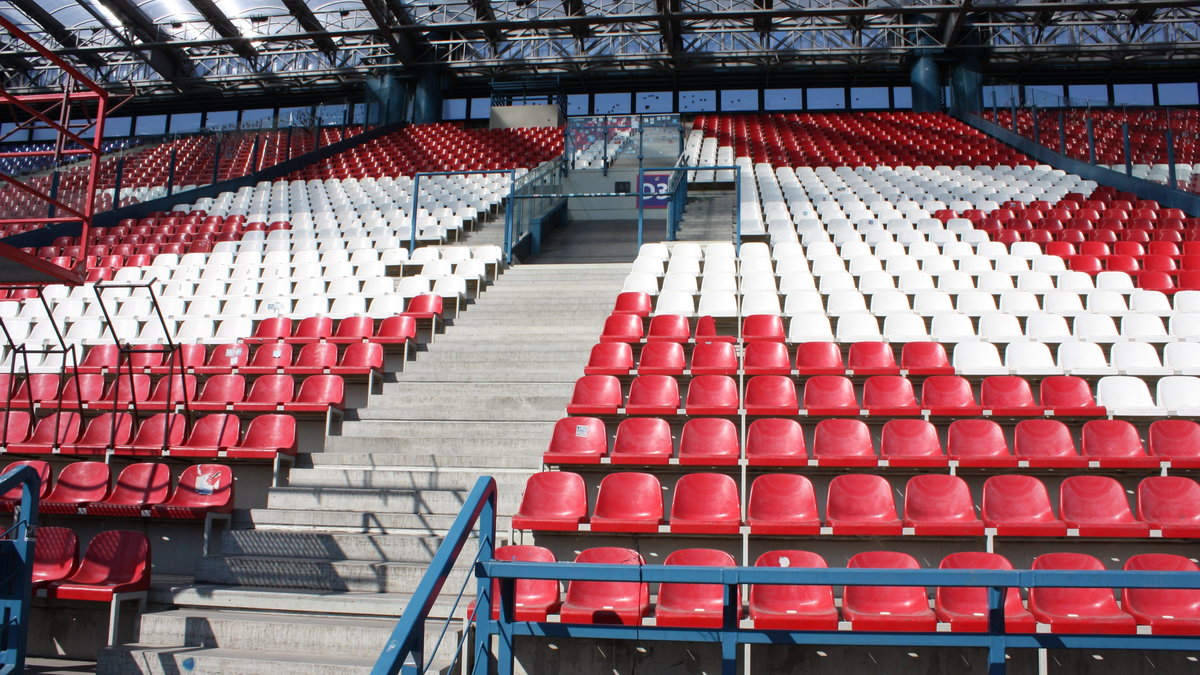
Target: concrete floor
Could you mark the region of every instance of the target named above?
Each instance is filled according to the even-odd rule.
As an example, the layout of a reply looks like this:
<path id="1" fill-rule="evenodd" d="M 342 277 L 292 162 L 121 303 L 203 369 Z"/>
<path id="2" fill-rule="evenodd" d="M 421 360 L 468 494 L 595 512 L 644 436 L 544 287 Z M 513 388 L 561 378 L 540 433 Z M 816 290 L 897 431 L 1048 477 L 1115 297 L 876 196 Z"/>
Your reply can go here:
<path id="1" fill-rule="evenodd" d="M 95 662 L 81 661 L 58 660 L 39 658 L 26 658 L 25 675 L 70 675 L 93 674 L 97 671 Z"/>
<path id="2" fill-rule="evenodd" d="M 636 220 L 626 221 L 577 221 L 555 230 L 542 241 L 542 253 L 525 262 L 529 264 L 596 263 L 633 262 L 638 250 Z M 645 241 L 660 241 L 663 237 L 659 227 L 652 233 L 647 231 Z"/>

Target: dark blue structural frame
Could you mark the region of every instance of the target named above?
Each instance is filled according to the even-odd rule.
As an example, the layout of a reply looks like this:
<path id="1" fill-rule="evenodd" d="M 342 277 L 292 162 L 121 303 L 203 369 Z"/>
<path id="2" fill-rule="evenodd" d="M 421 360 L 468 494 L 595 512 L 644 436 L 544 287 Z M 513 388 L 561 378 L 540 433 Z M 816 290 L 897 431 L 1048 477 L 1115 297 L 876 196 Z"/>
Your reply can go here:
<path id="1" fill-rule="evenodd" d="M 36 470 L 28 466 L 22 466 L 0 477 L 0 494 L 4 494 L 17 487 L 21 487 L 21 499 L 16 511 L 14 524 L 6 530 L 0 542 L 0 616 L 4 617 L 0 630 L 0 675 L 24 672 L 32 587 L 32 570 L 34 554 L 34 544 L 41 480 Z"/>
<path id="2" fill-rule="evenodd" d="M 1200 650 L 1200 636 L 1050 634 L 1015 634 L 1005 632 L 1003 600 L 1007 588 L 1163 588 L 1200 589 L 1200 574 L 1190 572 L 1002 570 L 891 570 L 822 568 L 642 566 L 571 563 L 531 563 L 494 560 L 497 485 L 492 477 L 480 477 L 447 535 L 374 668 L 373 675 L 424 672 L 423 635 L 425 621 L 458 556 L 478 523 L 479 553 L 475 568 L 477 587 L 473 673 L 486 675 L 494 662 L 500 675 L 511 675 L 515 665 L 515 637 L 522 636 L 713 643 L 721 644 L 723 674 L 737 673 L 737 646 L 747 644 L 778 645 L 859 645 L 987 648 L 989 675 L 1006 673 L 1006 649 L 1063 649 Z M 735 599 L 742 584 L 961 587 L 988 588 L 989 614 L 987 632 L 788 631 L 741 628 Z M 687 628 L 526 622 L 515 620 L 515 584 L 517 579 L 591 580 L 599 581 L 699 583 L 725 586 L 725 608 L 722 628 Z M 499 598 L 492 598 L 492 579 L 498 580 Z M 498 602 L 498 618 L 493 618 L 493 602 Z M 490 651 L 495 637 L 496 653 Z"/>

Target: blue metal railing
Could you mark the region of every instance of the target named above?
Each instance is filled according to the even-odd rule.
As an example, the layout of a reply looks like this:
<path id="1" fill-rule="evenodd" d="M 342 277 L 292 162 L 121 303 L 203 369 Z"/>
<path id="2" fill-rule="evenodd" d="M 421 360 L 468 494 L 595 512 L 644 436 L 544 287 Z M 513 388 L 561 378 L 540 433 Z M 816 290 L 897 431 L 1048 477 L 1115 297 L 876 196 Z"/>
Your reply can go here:
<path id="1" fill-rule="evenodd" d="M 420 187 L 421 179 L 427 177 L 484 174 L 508 174 L 510 178 L 509 183 L 509 193 L 510 199 L 513 192 L 513 187 L 516 181 L 516 171 L 512 169 L 500 169 L 496 170 L 464 170 L 429 172 L 418 172 L 413 176 L 412 195 L 410 209 L 410 252 L 416 249 L 418 234 L 418 215 L 420 207 Z M 511 213 L 506 212 L 506 237 L 510 227 Z"/>
<path id="2" fill-rule="evenodd" d="M 21 487 L 21 497 L 14 524 L 6 530 L 0 542 L 0 612 L 5 619 L 0 627 L 0 675 L 23 672 L 24 668 L 32 587 L 32 569 L 34 553 L 34 535 L 38 512 L 38 499 L 41 481 L 36 469 L 28 466 L 22 466 L 0 477 L 0 494 L 5 494 L 16 487 Z"/>
<path id="3" fill-rule="evenodd" d="M 1103 588 L 1200 589 L 1200 574 L 1189 572 L 1115 571 L 888 569 L 884 575 L 877 569 L 755 567 L 706 567 L 495 561 L 496 484 L 491 477 L 479 478 L 377 662 L 373 675 L 422 672 L 424 668 L 424 624 L 464 545 L 478 524 L 479 549 L 474 567 L 477 585 L 472 673 L 487 674 L 493 663 L 499 675 L 514 673 L 516 636 L 564 637 L 589 639 L 646 640 L 721 644 L 723 674 L 737 673 L 738 646 L 752 644 L 921 646 L 987 648 L 989 675 L 1006 673 L 1005 651 L 1011 649 L 1200 650 L 1200 636 L 1033 633 L 1006 633 L 1004 601 L 1009 588 Z M 786 585 L 962 587 L 987 588 L 988 605 L 987 631 L 974 632 L 788 631 L 744 628 L 739 618 L 739 587 L 747 584 Z M 515 620 L 515 584 L 518 579 L 582 580 L 649 583 L 681 583 L 723 585 L 725 598 L 722 625 L 718 628 L 606 625 L 519 621 Z M 500 594 L 494 598 L 492 579 Z M 496 642 L 494 659 L 489 647 Z"/>
<path id="4" fill-rule="evenodd" d="M 640 167 L 638 175 L 638 185 L 644 185 L 644 173 L 649 172 L 669 172 L 675 175 L 683 175 L 679 182 L 683 186 L 682 197 L 677 197 L 672 193 L 673 200 L 680 201 L 673 216 L 677 219 L 672 225 L 672 213 L 668 212 L 668 240 L 674 240 L 674 230 L 682 213 L 683 205 L 686 201 L 686 174 L 698 170 L 734 170 L 735 202 L 734 206 L 735 234 L 735 248 L 739 253 L 742 236 L 741 197 L 741 173 L 742 167 L 738 165 L 696 166 L 677 165 L 672 167 Z M 638 248 L 644 243 L 644 201 L 639 198 L 638 209 Z M 656 194 L 650 194 L 645 196 L 661 196 Z M 677 188 L 674 192 L 681 192 Z"/>

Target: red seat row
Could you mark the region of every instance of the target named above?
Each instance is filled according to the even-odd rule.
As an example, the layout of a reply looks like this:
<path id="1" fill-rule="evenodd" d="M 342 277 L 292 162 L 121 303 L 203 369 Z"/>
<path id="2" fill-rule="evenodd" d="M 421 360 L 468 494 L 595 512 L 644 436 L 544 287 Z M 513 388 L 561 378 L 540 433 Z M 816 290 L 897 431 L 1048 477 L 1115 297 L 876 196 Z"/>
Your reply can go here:
<path id="1" fill-rule="evenodd" d="M 57 527 L 38 527 L 34 550 L 33 579 L 34 590 L 39 596 L 60 599 L 109 602 L 114 595 L 149 590 L 151 557 L 149 541 L 145 534 L 136 531 L 114 530 L 100 532 L 89 543 L 82 557 L 79 556 L 78 537 L 71 529 Z"/>
<path id="2" fill-rule="evenodd" d="M 4 424 L 3 451 L 9 454 L 40 455 L 50 454 L 79 455 L 160 456 L 214 458 L 273 459 L 280 454 L 294 455 L 296 451 L 296 418 L 289 414 L 263 414 L 250 419 L 243 432 L 240 420 L 236 415 L 228 413 L 205 415 L 194 422 L 189 433 L 187 417 L 180 413 L 155 413 L 141 422 L 135 432 L 133 416 L 129 413 L 103 413 L 93 418 L 84 427 L 82 418 L 78 412 L 57 412 L 38 421 L 31 432 L 29 414 L 23 411 L 10 411 L 0 416 L 0 424 Z"/>
<path id="3" fill-rule="evenodd" d="M 152 375 L 166 375 L 183 371 L 203 375 L 214 375 L 234 373 L 246 375 L 278 374 L 305 375 L 319 374 L 362 375 L 383 369 L 384 347 L 380 342 L 353 342 L 346 344 L 339 359 L 339 342 L 306 342 L 297 350 L 292 342 L 261 344 L 255 348 L 239 343 L 217 345 L 210 351 L 201 343 L 180 344 L 178 355 L 168 358 L 166 345 L 143 345 L 123 359 L 116 344 L 101 344 L 90 347 L 79 364 L 77 372 L 88 375 L 111 374 L 130 371 Z"/>
<path id="4" fill-rule="evenodd" d="M 111 468 L 106 462 L 92 461 L 73 462 L 62 468 L 52 482 L 50 465 L 45 461 L 30 460 L 9 464 L 4 470 L 4 474 L 23 465 L 34 467 L 42 478 L 39 510 L 43 513 L 93 515 L 116 517 L 146 517 L 176 519 L 204 519 L 209 513 L 231 513 L 234 508 L 234 475 L 228 466 L 216 464 L 189 465 L 180 475 L 175 488 L 171 489 L 170 467 L 162 463 L 135 463 L 124 468 L 113 484 Z M 0 497 L 0 511 L 11 512 L 20 501 L 20 488 Z M 37 533 L 40 541 L 42 527 Z"/>
<path id="5" fill-rule="evenodd" d="M 992 419 L 959 419 L 948 424 L 944 449 L 937 427 L 923 419 L 892 419 L 883 425 L 876 449 L 871 430 L 863 420 L 836 418 L 822 420 L 813 427 L 810 457 L 802 425 L 792 418 L 765 418 L 752 421 L 747 430 L 744 457 L 749 466 L 902 467 L 993 467 L 1154 469 L 1200 467 L 1200 423 L 1181 419 L 1159 420 L 1150 424 L 1148 449 L 1133 424 L 1123 420 L 1090 420 L 1077 433 L 1059 420 L 1023 420 L 1014 425 L 1012 449 L 1002 428 Z M 652 417 L 634 417 L 621 420 L 610 451 L 605 423 L 594 417 L 566 417 L 558 421 L 543 460 L 546 464 L 600 464 L 663 465 L 675 462 L 687 466 L 726 466 L 738 464 L 743 455 L 735 422 L 722 418 L 694 418 L 684 423 L 676 453 L 668 421 Z"/>
<path id="6" fill-rule="evenodd" d="M 441 296 L 430 294 L 416 296 L 410 300 L 406 313 L 382 319 L 377 326 L 371 317 L 361 316 L 348 317 L 336 322 L 328 316 L 307 317 L 298 321 L 285 317 L 271 317 L 258 322 L 253 335 L 241 341 L 248 344 L 283 342 L 293 344 L 306 344 L 314 342 L 328 342 L 336 344 L 351 344 L 359 342 L 373 342 L 383 344 L 402 344 L 416 338 L 416 320 L 442 315 L 443 309 Z"/>
<path id="7" fill-rule="evenodd" d="M 1022 475 L 994 475 L 986 480 L 978 516 L 969 487 L 961 477 L 944 474 L 922 474 L 909 479 L 905 487 L 903 514 L 898 514 L 890 482 L 880 475 L 842 474 L 833 478 L 827 489 L 823 522 L 819 515 L 817 497 L 810 479 L 796 474 L 764 474 L 752 481 L 744 520 L 735 479 L 724 474 L 700 473 L 683 475 L 675 486 L 667 524 L 671 533 L 738 534 L 744 522 L 751 534 L 767 535 L 982 536 L 991 527 L 998 536 L 1067 536 L 1071 530 L 1084 537 L 1149 537 L 1153 529 L 1168 537 L 1200 537 L 1200 484 L 1188 477 L 1154 476 L 1141 480 L 1137 495 L 1137 517 L 1133 516 L 1122 484 L 1109 476 L 1077 475 L 1062 479 L 1058 494 L 1060 519 L 1053 513 L 1045 484 L 1035 477 Z M 518 513 L 513 517 L 513 528 L 546 531 L 576 531 L 586 523 L 591 532 L 656 533 L 664 522 L 662 487 L 654 475 L 643 473 L 615 473 L 604 476 L 589 519 L 584 481 L 577 473 L 541 472 L 529 478 Z"/>
<path id="8" fill-rule="evenodd" d="M 1035 401 L 1029 381 L 1017 376 L 994 376 L 983 379 L 979 402 L 967 378 L 953 375 L 931 375 L 922 382 L 920 402 L 916 398 L 912 381 L 901 375 L 874 375 L 865 380 L 861 402 L 850 377 L 834 375 L 815 375 L 805 378 L 803 400 L 798 398 L 795 380 L 786 375 L 756 375 L 747 379 L 742 400 L 735 378 L 725 375 L 695 375 L 688 384 L 684 408 L 687 415 L 737 415 L 743 403 L 747 415 L 867 416 L 956 416 L 1103 416 L 1107 410 L 1097 404 L 1087 380 L 1074 376 L 1050 376 L 1040 383 L 1040 403 Z M 680 407 L 679 383 L 674 376 L 653 374 L 635 376 L 629 387 L 628 397 L 623 397 L 620 380 L 614 375 L 585 375 L 577 380 L 567 412 L 573 415 L 616 415 L 621 410 L 630 415 L 674 415 Z"/>
<path id="9" fill-rule="evenodd" d="M 301 413 L 324 413 L 329 408 L 342 409 L 345 398 L 345 383 L 342 375 L 324 374 L 302 376 L 299 388 L 292 374 L 267 374 L 258 376 L 247 391 L 245 375 L 239 374 L 214 375 L 206 379 L 201 389 L 194 374 L 171 375 L 160 378 L 151 389 L 151 375 L 119 373 L 106 386 L 104 374 L 82 374 L 69 378 L 59 390 L 57 374 L 32 374 L 26 377 L 7 400 L 9 408 L 33 406 L 43 409 L 62 409 L 103 411 L 135 409 L 139 411 L 172 411 L 185 407 L 197 410 L 230 410 L 238 412 L 259 412 L 282 411 Z M 8 376 L 0 375 L 0 383 Z"/>
<path id="10" fill-rule="evenodd" d="M 1136 633 L 1138 625 L 1148 626 L 1151 634 L 1194 634 L 1200 627 L 1200 590 L 1124 589 L 1119 607 L 1111 588 L 1030 588 L 1027 610 L 1018 588 L 1007 590 L 1004 606 L 1006 631 L 1032 634 L 1043 623 L 1051 633 Z M 871 586 L 845 586 L 842 597 L 840 616 L 855 631 L 936 631 L 940 622 L 956 632 L 982 632 L 987 630 L 987 588 L 937 587 L 932 610 L 925 587 Z M 638 625 L 651 614 L 649 586 L 646 582 L 569 581 L 564 598 L 556 580 L 517 580 L 515 586 L 517 621 L 546 621 L 556 613 L 561 622 Z M 839 608 L 829 585 L 757 585 L 751 586 L 747 613 L 757 629 L 834 631 L 839 628 Z M 725 602 L 723 585 L 661 583 L 654 614 L 658 626 L 722 627 Z M 846 568 L 871 569 L 921 569 L 918 561 L 907 553 L 871 550 L 852 556 Z M 1105 567 L 1098 559 L 1082 553 L 1047 553 L 1035 558 L 1033 570 L 1103 571 Z M 960 552 L 943 557 L 938 569 L 1012 570 L 1011 562 L 996 553 Z M 1195 563 L 1179 555 L 1153 553 L 1131 556 L 1123 569 L 1137 571 L 1200 571 Z M 764 553 L 754 562 L 756 567 L 827 568 L 826 561 L 816 553 L 800 550 L 777 550 Z M 683 549 L 668 555 L 663 564 L 734 568 L 736 561 L 726 552 L 709 549 Z M 580 552 L 575 563 L 645 565 L 643 557 L 634 550 L 601 546 Z M 554 554 L 538 546 L 507 546 L 496 549 L 495 559 L 554 563 Z M 740 596 L 736 600 L 738 617 L 744 615 Z"/>
<path id="11" fill-rule="evenodd" d="M 744 333 L 745 344 L 740 362 L 733 343 L 722 341 L 697 341 L 690 351 L 690 359 L 686 358 L 687 349 L 681 343 L 666 341 L 647 342 L 639 347 L 636 374 L 702 375 L 707 374 L 735 375 L 740 371 L 747 375 L 787 375 L 795 372 L 801 375 L 928 375 L 951 374 L 955 372 L 943 345 L 933 342 L 909 342 L 902 346 L 900 363 L 896 362 L 894 345 L 883 342 L 856 342 L 850 345 L 848 357 L 844 360 L 840 345 L 834 342 L 805 342 L 796 344 L 794 359 L 780 331 L 778 339 L 761 339 L 750 333 Z M 600 342 L 592 348 L 584 374 L 629 375 L 634 367 L 634 351 L 631 344 L 623 342 Z"/>

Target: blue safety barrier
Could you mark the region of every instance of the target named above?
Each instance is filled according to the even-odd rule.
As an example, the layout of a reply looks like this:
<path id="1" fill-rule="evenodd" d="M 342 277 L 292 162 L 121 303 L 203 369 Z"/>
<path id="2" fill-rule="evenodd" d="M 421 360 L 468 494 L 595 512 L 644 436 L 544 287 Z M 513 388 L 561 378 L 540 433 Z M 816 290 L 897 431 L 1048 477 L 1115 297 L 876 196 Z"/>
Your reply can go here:
<path id="1" fill-rule="evenodd" d="M 0 477 L 0 494 L 5 494 L 16 488 L 21 488 L 21 499 L 15 513 L 15 520 L 0 539 L 0 614 L 3 618 L 0 627 L 0 675 L 24 672 L 31 594 L 34 541 L 41 481 L 36 469 L 28 466 L 22 466 Z"/>

